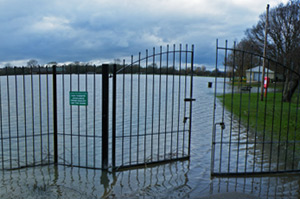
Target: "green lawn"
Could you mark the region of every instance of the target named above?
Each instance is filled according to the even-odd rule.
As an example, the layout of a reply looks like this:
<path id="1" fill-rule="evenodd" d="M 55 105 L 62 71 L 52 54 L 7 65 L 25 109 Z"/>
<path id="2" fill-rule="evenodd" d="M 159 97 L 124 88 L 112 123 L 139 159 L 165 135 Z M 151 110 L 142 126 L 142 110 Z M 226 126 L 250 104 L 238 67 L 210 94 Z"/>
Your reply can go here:
<path id="1" fill-rule="evenodd" d="M 267 97 L 265 101 L 260 101 L 260 96 L 256 93 L 241 93 L 243 94 L 238 93 L 230 94 L 232 93 L 219 96 L 218 97 L 222 103 L 224 103 L 226 109 L 230 112 L 232 111 L 236 118 L 240 118 L 242 123 L 246 126 L 250 125 L 249 126 L 250 129 L 258 132 L 258 135 L 265 135 L 265 140 L 277 140 L 286 141 L 287 139 L 291 141 L 296 140 L 300 140 L 300 114 L 299 105 L 297 105 L 297 93 L 295 93 L 292 102 L 288 103 L 282 102 L 282 93 L 268 93 Z"/>

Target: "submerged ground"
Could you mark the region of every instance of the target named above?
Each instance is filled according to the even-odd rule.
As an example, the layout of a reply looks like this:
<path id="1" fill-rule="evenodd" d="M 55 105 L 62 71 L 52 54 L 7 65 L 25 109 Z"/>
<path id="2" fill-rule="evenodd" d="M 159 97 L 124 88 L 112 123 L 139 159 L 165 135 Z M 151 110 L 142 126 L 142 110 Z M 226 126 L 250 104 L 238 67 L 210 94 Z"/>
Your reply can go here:
<path id="1" fill-rule="evenodd" d="M 193 123 L 192 130 L 191 157 L 189 161 L 180 161 L 147 168 L 137 169 L 113 173 L 107 173 L 100 170 L 96 170 L 73 168 L 60 166 L 56 167 L 54 165 L 21 169 L 17 170 L 0 172 L 0 198 L 211 198 L 226 197 L 231 198 L 235 197 L 240 198 L 296 198 L 300 196 L 299 191 L 300 184 L 298 175 L 253 176 L 249 177 L 227 178 L 211 178 L 210 171 L 212 132 L 212 126 L 214 89 L 207 87 L 207 82 L 215 80 L 212 78 L 194 77 L 194 97 L 196 100 L 193 105 Z"/>

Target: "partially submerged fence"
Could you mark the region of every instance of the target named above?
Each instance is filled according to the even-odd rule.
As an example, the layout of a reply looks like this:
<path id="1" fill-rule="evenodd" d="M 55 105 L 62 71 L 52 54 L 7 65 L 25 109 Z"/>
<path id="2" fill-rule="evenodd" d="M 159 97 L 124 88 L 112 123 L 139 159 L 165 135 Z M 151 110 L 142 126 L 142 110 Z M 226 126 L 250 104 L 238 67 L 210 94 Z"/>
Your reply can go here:
<path id="1" fill-rule="evenodd" d="M 300 90 L 299 83 L 300 75 L 290 67 L 286 67 L 277 62 L 263 57 L 254 53 L 244 51 L 234 48 L 229 48 L 227 42 L 224 48 L 217 45 L 217 53 L 216 68 L 219 73 L 215 80 L 215 99 L 214 122 L 212 144 L 212 153 L 211 174 L 214 176 L 256 174 L 269 173 L 300 172 L 300 156 L 299 152 L 300 146 L 300 139 L 299 135 L 300 129 L 298 123 L 299 111 L 299 94 Z M 285 102 L 284 95 L 286 82 L 291 82 L 295 79 L 286 80 L 287 76 L 292 77 L 296 77 L 298 85 L 290 101 Z M 261 94 L 262 64 L 265 58 L 265 75 L 271 79 L 269 86 L 265 92 Z"/>
<path id="2" fill-rule="evenodd" d="M 135 62 L 132 57 L 130 64 L 109 66 L 105 65 L 99 67 L 93 66 L 78 66 L 15 68 L 7 68 L 0 70 L 0 164 L 2 169 L 12 169 L 40 165 L 54 164 L 97 169 L 117 169 L 189 158 L 190 152 L 193 69 L 194 47 L 189 50 L 187 44 L 183 50 L 181 44 L 177 50 L 175 44 L 170 51 L 169 45 L 164 52 L 162 46 L 157 53 L 154 48 L 151 54 L 146 50 L 146 55 L 142 57 L 141 52 Z"/>
<path id="3" fill-rule="evenodd" d="M 187 45 L 183 50 L 181 44 L 177 50 L 174 44 L 173 49 L 169 50 L 169 45 L 164 53 L 161 47 L 157 53 L 155 47 L 151 54 L 147 50 L 144 58 L 139 55 L 136 62 L 132 56 L 130 64 L 126 65 L 125 62 L 123 68 L 114 73 L 115 90 L 116 88 L 114 99 L 116 110 L 114 121 L 119 119 L 119 125 L 115 125 L 113 132 L 115 139 L 113 139 L 113 166 L 120 167 L 129 167 L 189 158 L 190 154 L 191 124 L 192 111 L 193 61 L 194 46 L 189 50 Z"/>

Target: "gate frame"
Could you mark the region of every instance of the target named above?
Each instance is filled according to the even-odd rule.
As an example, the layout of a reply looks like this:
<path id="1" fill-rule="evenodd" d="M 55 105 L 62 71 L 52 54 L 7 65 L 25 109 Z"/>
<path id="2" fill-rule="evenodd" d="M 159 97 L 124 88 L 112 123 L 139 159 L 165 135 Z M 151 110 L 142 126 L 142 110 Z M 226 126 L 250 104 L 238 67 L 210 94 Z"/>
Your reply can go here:
<path id="1" fill-rule="evenodd" d="M 277 170 L 271 170 L 271 164 L 273 163 L 268 162 L 269 170 L 265 171 L 263 166 L 260 171 L 255 171 L 254 166 L 258 167 L 254 163 L 252 172 L 246 171 L 240 171 L 237 169 L 236 172 L 232 172 L 228 166 L 228 172 L 221 172 L 222 156 L 221 154 L 220 159 L 220 166 L 218 167 L 219 171 L 215 172 L 215 145 L 220 143 L 220 151 L 222 151 L 222 147 L 223 141 L 216 142 L 216 129 L 218 125 L 222 128 L 222 133 L 225 128 L 224 117 L 225 104 L 222 104 L 222 110 L 223 112 L 222 121 L 216 123 L 216 108 L 217 80 L 218 76 L 216 73 L 215 80 L 215 84 L 213 116 L 212 140 L 211 163 L 211 177 L 236 177 L 240 176 L 247 177 L 252 177 L 256 175 L 270 175 L 274 174 L 295 173 L 299 173 L 300 169 L 294 169 L 294 158 L 293 161 L 293 166 L 291 170 L 286 169 L 282 170 L 277 167 Z M 233 52 L 234 56 L 233 61 L 234 66 L 235 64 L 235 53 L 240 52 L 254 56 L 258 57 L 260 59 L 266 60 L 268 64 L 272 63 L 276 65 L 276 70 L 280 70 L 292 72 L 299 77 L 300 73 L 278 62 L 266 57 L 264 57 L 256 53 L 250 52 L 245 51 L 237 49 L 234 41 L 234 48 L 230 48 L 229 49 L 227 39 L 225 43 L 225 47 L 220 47 L 216 39 L 216 71 L 219 69 L 218 66 L 219 51 L 221 50 L 225 51 L 225 61 L 224 65 L 225 69 L 224 73 L 226 74 L 228 52 Z M 300 81 L 300 77 L 298 81 L 298 85 L 294 94 L 295 96 L 297 93 L 297 108 L 299 105 Z M 288 140 L 288 137 L 287 140 L 279 141 L 279 144 L 285 142 L 287 143 L 291 142 L 295 144 L 298 140 Z M 254 145 L 260 144 L 265 145 L 269 143 L 265 140 L 261 143 L 257 143 L 255 138 Z M 226 76 L 224 76 L 224 85 L 222 93 L 225 94 L 225 80 Z M 229 158 L 226 162 L 230 162 L 230 150 L 229 153 Z M 235 114 L 231 112 L 231 120 L 233 120 L 232 115 Z M 277 69 L 277 66 L 282 67 L 281 69 Z M 289 104 L 289 108 L 291 103 L 291 102 L 285 102 Z M 230 139 L 229 144 L 233 143 L 232 142 L 230 137 Z M 231 93 L 234 94 L 233 87 Z M 241 125 L 242 121 L 239 121 L 239 125 Z M 265 160 L 262 160 L 261 166 L 262 165 Z M 267 113 L 264 111 L 265 118 Z M 290 120 L 288 120 L 288 125 L 290 124 Z M 277 165 L 279 161 L 277 156 Z M 285 169 L 287 163 L 285 160 Z M 297 117 L 299 113 L 297 113 L 296 120 L 297 122 Z M 285 154 L 287 154 L 287 150 L 286 148 Z M 272 151 L 271 154 L 270 160 L 272 157 Z M 277 71 L 275 71 L 275 77 Z M 275 91 L 276 89 L 276 83 L 275 85 Z M 257 137 L 257 131 L 255 135 Z M 270 142 L 272 144 L 274 140 Z M 285 84 L 285 79 L 283 83 Z M 239 166 L 235 165 L 237 168 Z M 264 154 L 264 151 L 261 153 Z M 239 154 L 239 150 L 237 153 Z M 287 158 L 285 155 L 285 159 Z M 282 97 L 281 102 L 282 104 Z M 251 80 L 250 83 L 251 86 Z M 264 103 L 267 104 L 267 102 Z M 273 114 L 274 117 L 274 111 Z M 231 129 L 230 132 L 231 135 Z M 265 137 L 265 131 L 264 134 Z"/>
<path id="2" fill-rule="evenodd" d="M 178 50 L 175 49 L 175 43 L 173 46 L 173 50 L 169 52 L 169 45 L 167 45 L 167 51 L 162 52 L 162 45 L 160 48 L 160 52 L 155 54 L 155 48 L 153 48 L 153 54 L 148 56 L 148 50 L 146 50 L 146 57 L 141 59 L 141 53 L 139 53 L 139 58 L 137 61 L 133 61 L 133 56 L 131 56 L 131 63 L 126 65 L 125 64 L 125 60 L 123 60 L 123 67 L 118 70 L 116 64 L 112 64 L 113 70 L 112 81 L 113 86 L 112 97 L 112 137 L 112 169 L 115 171 L 125 170 L 154 165 L 176 161 L 180 161 L 189 160 L 190 156 L 191 140 L 192 116 L 192 102 L 197 99 L 193 99 L 193 83 L 194 61 L 194 45 L 192 45 L 191 50 L 188 50 L 188 45 L 186 45 L 186 50 L 182 50 L 182 46 L 180 43 L 180 49 Z M 191 66 L 190 75 L 190 94 L 189 98 L 184 98 L 184 103 L 190 103 L 189 110 L 189 116 L 184 118 L 184 120 L 189 119 L 188 132 L 189 136 L 188 145 L 188 151 L 187 156 L 161 160 L 156 161 L 146 162 L 136 164 L 124 165 L 116 166 L 116 149 L 115 151 L 116 143 L 116 108 L 117 78 L 117 74 L 124 70 L 128 67 L 132 66 L 135 64 L 139 64 L 139 68 L 142 60 L 146 60 L 146 63 L 149 58 L 153 58 L 153 64 L 156 56 L 161 56 L 165 54 L 168 56 L 170 54 L 174 54 L 173 61 L 175 61 L 175 53 L 180 53 L 180 61 L 181 59 L 181 54 L 185 52 L 187 58 L 188 53 L 190 53 L 190 57 L 191 61 L 190 66 Z M 174 77 L 174 72 L 173 75 Z"/>

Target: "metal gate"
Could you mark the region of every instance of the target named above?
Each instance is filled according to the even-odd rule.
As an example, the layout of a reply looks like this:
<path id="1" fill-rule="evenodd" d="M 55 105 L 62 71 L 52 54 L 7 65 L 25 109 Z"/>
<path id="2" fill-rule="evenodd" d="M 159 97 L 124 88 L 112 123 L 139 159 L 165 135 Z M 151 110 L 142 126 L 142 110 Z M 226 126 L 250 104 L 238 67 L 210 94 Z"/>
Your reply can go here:
<path id="1" fill-rule="evenodd" d="M 143 58 L 140 52 L 136 61 L 131 56 L 131 62 L 127 65 L 123 61 L 123 67 L 114 72 L 113 79 L 113 106 L 112 162 L 113 168 L 118 169 L 139 166 L 189 158 L 190 154 L 191 125 L 193 93 L 192 89 L 193 79 L 193 66 L 194 46 L 189 50 L 187 44 L 183 50 L 181 44 L 178 49 L 177 50 L 175 44 L 172 49 L 168 46 L 164 52 L 161 46 L 157 53 L 154 47 L 152 53 L 146 52 Z"/>
<path id="2" fill-rule="evenodd" d="M 97 66 L 85 65 L 78 63 L 63 66 L 8 68 L 0 69 L 0 168 L 5 169 L 13 169 L 31 166 L 53 164 L 96 169 L 118 169 L 189 158 L 190 154 L 193 70 L 194 46 L 189 50 L 187 44 L 183 50 L 181 44 L 177 50 L 175 44 L 172 49 L 167 46 L 165 52 L 161 46 L 158 53 L 154 49 L 150 56 L 146 50 L 146 55 L 142 58 L 140 52 L 138 58 L 135 62 L 132 55 L 130 64 L 116 64 Z"/>
<path id="3" fill-rule="evenodd" d="M 217 45 L 215 89 L 212 147 L 211 170 L 211 176 L 246 175 L 251 174 L 296 172 L 300 172 L 300 155 L 299 151 L 300 147 L 300 129 L 298 124 L 299 96 L 300 89 L 299 82 L 297 87 L 290 102 L 284 102 L 283 98 L 285 81 L 288 75 L 296 77 L 299 81 L 299 73 L 270 59 L 265 58 L 265 76 L 270 79 L 269 87 L 261 94 L 261 80 L 255 77 L 261 76 L 264 57 L 256 54 L 240 50 L 234 47 L 229 49 L 227 41 L 224 48 Z"/>

